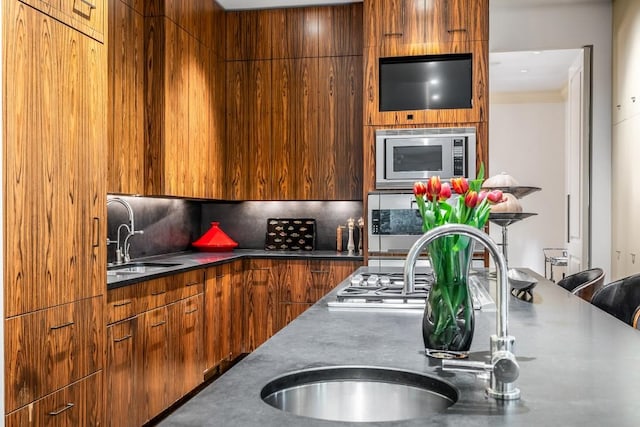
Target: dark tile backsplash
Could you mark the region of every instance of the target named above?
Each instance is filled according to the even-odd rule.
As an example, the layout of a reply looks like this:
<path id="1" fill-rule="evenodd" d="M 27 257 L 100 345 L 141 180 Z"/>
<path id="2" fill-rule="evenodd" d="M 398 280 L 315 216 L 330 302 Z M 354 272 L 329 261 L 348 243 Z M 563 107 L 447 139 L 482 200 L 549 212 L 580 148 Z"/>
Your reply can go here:
<path id="1" fill-rule="evenodd" d="M 220 228 L 239 244 L 238 249 L 264 249 L 268 218 L 316 218 L 316 250 L 336 250 L 336 229 L 338 225 L 345 225 L 350 217 L 356 220 L 363 215 L 363 202 L 345 201 L 266 201 L 230 202 L 206 202 L 177 199 L 120 196 L 108 196 L 108 199 L 119 197 L 128 202 L 133 209 L 136 230 L 143 230 L 144 234 L 134 236 L 129 239 L 131 259 L 142 257 L 178 252 L 191 249 L 190 245 L 210 228 L 210 223 L 215 221 L 220 222 Z M 118 225 L 129 222 L 126 209 L 120 203 L 109 203 L 107 211 L 108 225 L 107 236 L 115 242 Z M 115 243 L 108 246 L 107 261 L 112 262 L 115 258 Z M 348 234 L 346 228 L 343 232 L 343 247 L 346 251 Z M 354 233 L 355 245 L 359 244 L 357 226 Z M 126 233 L 123 229 L 121 235 L 123 239 Z"/>
<path id="2" fill-rule="evenodd" d="M 220 222 L 220 228 L 228 235 L 239 244 L 239 248 L 254 249 L 264 249 L 268 218 L 316 218 L 316 250 L 336 250 L 336 229 L 338 225 L 346 225 L 348 218 L 353 217 L 357 221 L 362 215 L 363 206 L 361 202 L 347 201 L 249 201 L 232 203 L 203 203 L 202 208 L 202 233 L 209 229 L 211 222 Z M 343 231 L 344 250 L 347 246 L 347 229 Z M 357 226 L 354 235 L 356 248 L 358 243 Z"/>
<path id="3" fill-rule="evenodd" d="M 143 230 L 144 234 L 134 236 L 129 239 L 131 259 L 136 258 L 183 251 L 190 248 L 190 243 L 200 236 L 201 222 L 201 210 L 200 203 L 181 199 L 172 199 L 117 196 L 130 203 L 134 214 L 136 230 Z M 116 241 L 117 229 L 121 223 L 128 223 L 127 210 L 120 203 L 109 203 L 107 211 L 108 225 L 107 236 L 112 240 Z M 107 261 L 112 262 L 115 258 L 115 244 L 108 245 Z M 120 232 L 123 240 L 126 234 L 124 229 Z M 108 200 L 114 198 L 109 195 Z"/>

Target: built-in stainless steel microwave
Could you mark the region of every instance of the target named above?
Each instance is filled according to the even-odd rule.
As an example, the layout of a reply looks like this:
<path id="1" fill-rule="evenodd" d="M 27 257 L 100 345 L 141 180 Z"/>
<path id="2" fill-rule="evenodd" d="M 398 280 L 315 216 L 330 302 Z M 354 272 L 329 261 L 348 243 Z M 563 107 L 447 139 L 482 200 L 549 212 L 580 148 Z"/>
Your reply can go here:
<path id="1" fill-rule="evenodd" d="M 376 131 L 376 189 L 411 189 L 415 181 L 423 181 L 434 175 L 447 179 L 458 177 L 476 178 L 476 133 L 475 128 L 417 128 L 415 129 L 388 129 Z"/>

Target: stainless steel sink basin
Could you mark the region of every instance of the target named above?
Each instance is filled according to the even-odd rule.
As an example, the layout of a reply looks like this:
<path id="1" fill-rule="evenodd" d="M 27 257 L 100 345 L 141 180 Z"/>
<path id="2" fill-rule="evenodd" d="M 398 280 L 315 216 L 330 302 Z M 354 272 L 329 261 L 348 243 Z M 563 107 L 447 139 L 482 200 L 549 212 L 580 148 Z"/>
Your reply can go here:
<path id="1" fill-rule="evenodd" d="M 268 383 L 261 391 L 261 398 L 268 404 L 278 409 L 301 416 L 333 421 L 354 422 L 373 422 L 396 421 L 426 417 L 445 410 L 458 400 L 458 392 L 452 385 L 440 379 L 415 372 L 379 367 L 349 366 L 316 368 L 293 372 L 277 378 Z"/>
<path id="2" fill-rule="evenodd" d="M 138 274 L 155 272 L 163 270 L 170 267 L 175 267 L 181 265 L 177 263 L 140 262 L 134 262 L 132 263 L 123 264 L 119 265 L 115 265 L 107 267 L 107 275 L 115 275 Z"/>

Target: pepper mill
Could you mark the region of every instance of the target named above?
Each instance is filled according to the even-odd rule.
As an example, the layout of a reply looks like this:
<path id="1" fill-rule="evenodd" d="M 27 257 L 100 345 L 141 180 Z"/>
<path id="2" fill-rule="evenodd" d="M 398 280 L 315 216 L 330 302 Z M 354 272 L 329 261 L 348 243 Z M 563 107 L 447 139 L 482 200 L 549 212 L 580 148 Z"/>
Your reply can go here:
<path id="1" fill-rule="evenodd" d="M 343 225 L 338 225 L 336 231 L 336 251 L 338 252 L 342 252 L 343 250 L 343 234 L 342 230 L 346 227 Z"/>
<path id="2" fill-rule="evenodd" d="M 349 255 L 353 255 L 355 248 L 353 232 L 354 232 L 355 222 L 353 218 L 349 218 L 347 222 L 348 226 L 348 243 L 347 247 L 348 253 Z"/>
<path id="3" fill-rule="evenodd" d="M 363 255 L 363 237 L 364 221 L 362 216 L 358 220 L 359 237 L 358 250 L 359 255 Z"/>

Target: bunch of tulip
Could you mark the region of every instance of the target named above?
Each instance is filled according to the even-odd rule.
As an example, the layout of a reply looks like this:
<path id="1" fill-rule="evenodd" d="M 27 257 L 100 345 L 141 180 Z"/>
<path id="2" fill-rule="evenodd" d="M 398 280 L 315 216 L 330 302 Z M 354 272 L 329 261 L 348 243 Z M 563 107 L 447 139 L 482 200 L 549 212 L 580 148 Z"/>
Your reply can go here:
<path id="1" fill-rule="evenodd" d="M 423 334 L 426 348 L 451 351 L 467 351 L 473 335 L 473 309 L 467 284 L 467 279 L 472 253 L 469 237 L 453 235 L 439 238 L 429 244 L 428 251 L 435 279 L 430 291 L 423 326 Z M 413 189 L 419 212 L 422 218 L 422 230 L 426 232 L 440 225 L 451 223 L 465 224 L 481 229 L 489 218 L 491 205 L 503 201 L 503 194 L 500 190 L 485 191 L 481 189 L 484 171 L 482 166 L 477 179 L 455 178 L 448 183 L 442 182 L 439 176 L 432 176 L 426 183 L 416 182 Z M 457 200 L 451 200 L 453 192 L 457 194 Z"/>

